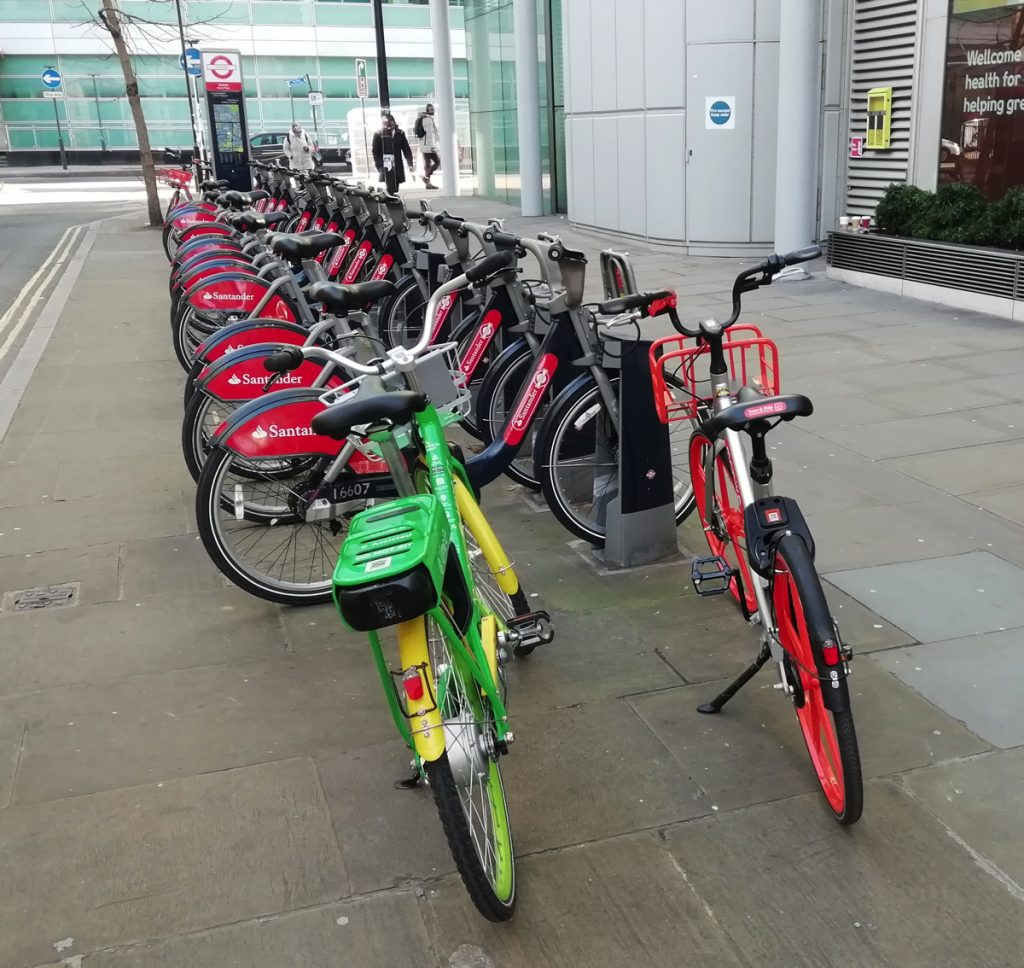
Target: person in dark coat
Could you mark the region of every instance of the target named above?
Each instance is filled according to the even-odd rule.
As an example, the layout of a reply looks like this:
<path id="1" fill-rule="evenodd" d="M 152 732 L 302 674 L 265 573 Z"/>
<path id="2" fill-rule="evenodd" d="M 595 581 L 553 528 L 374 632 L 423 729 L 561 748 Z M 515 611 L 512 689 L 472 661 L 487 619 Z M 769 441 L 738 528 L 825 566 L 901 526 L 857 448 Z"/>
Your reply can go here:
<path id="1" fill-rule="evenodd" d="M 406 179 L 403 157 L 408 164 L 411 173 L 416 169 L 410 145 L 404 132 L 398 128 L 394 118 L 390 113 L 384 113 L 382 120 L 382 128 L 374 134 L 372 144 L 372 154 L 379 176 L 379 181 L 385 183 L 388 192 L 394 194 Z"/>

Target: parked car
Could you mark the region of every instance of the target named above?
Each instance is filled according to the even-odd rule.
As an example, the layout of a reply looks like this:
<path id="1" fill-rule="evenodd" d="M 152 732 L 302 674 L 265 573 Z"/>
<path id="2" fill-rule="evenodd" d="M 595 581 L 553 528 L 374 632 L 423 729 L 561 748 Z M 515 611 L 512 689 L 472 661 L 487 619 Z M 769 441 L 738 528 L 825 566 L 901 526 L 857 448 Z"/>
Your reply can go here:
<path id="1" fill-rule="evenodd" d="M 271 162 L 285 157 L 283 147 L 287 132 L 266 132 L 250 137 L 250 155 L 254 160 Z M 332 168 L 339 167 L 344 171 L 351 171 L 350 150 L 346 145 L 328 145 L 320 144 L 319 149 L 322 159 L 322 163 Z M 313 131 L 308 131 L 311 137 L 315 138 Z"/>

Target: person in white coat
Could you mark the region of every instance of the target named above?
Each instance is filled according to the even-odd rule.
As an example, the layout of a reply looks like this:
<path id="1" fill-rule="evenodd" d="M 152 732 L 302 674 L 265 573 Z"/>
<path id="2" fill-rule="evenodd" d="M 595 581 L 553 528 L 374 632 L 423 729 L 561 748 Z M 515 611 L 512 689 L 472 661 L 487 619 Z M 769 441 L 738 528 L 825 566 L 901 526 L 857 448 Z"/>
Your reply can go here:
<path id="1" fill-rule="evenodd" d="M 291 130 L 285 139 L 283 149 L 288 161 L 289 167 L 304 171 L 310 171 L 315 168 L 314 155 L 317 148 L 298 122 L 292 124 Z"/>
<path id="2" fill-rule="evenodd" d="M 427 189 L 435 189 L 439 187 L 432 184 L 432 174 L 440 168 L 439 147 L 439 138 L 433 104 L 427 104 L 424 113 L 420 115 L 415 132 L 420 138 L 420 149 L 423 160 L 424 172 L 422 179 Z"/>

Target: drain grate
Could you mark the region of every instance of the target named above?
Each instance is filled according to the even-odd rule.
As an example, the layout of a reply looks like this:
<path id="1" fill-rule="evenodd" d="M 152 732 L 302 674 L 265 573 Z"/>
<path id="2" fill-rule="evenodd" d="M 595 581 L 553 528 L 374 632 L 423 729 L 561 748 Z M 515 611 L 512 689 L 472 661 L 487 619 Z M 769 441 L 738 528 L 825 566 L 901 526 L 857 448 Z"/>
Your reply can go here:
<path id="1" fill-rule="evenodd" d="M 3 599 L 3 610 L 13 612 L 66 607 L 77 605 L 80 582 L 70 582 L 61 584 L 40 586 L 6 593 Z"/>

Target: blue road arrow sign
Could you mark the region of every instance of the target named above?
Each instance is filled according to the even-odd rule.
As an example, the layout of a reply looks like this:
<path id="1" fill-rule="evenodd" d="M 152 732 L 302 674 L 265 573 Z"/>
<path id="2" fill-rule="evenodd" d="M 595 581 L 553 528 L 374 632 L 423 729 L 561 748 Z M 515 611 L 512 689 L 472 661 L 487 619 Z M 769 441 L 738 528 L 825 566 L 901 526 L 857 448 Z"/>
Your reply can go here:
<path id="1" fill-rule="evenodd" d="M 187 70 L 188 74 L 195 77 L 201 76 L 202 72 L 202 58 L 201 51 L 196 48 L 187 48 L 182 55 L 179 56 L 179 65 L 182 70 Z"/>
<path id="2" fill-rule="evenodd" d="M 41 80 L 44 87 L 50 90 L 55 90 L 61 87 L 62 79 L 60 72 L 53 68 L 46 68 L 41 75 Z"/>

